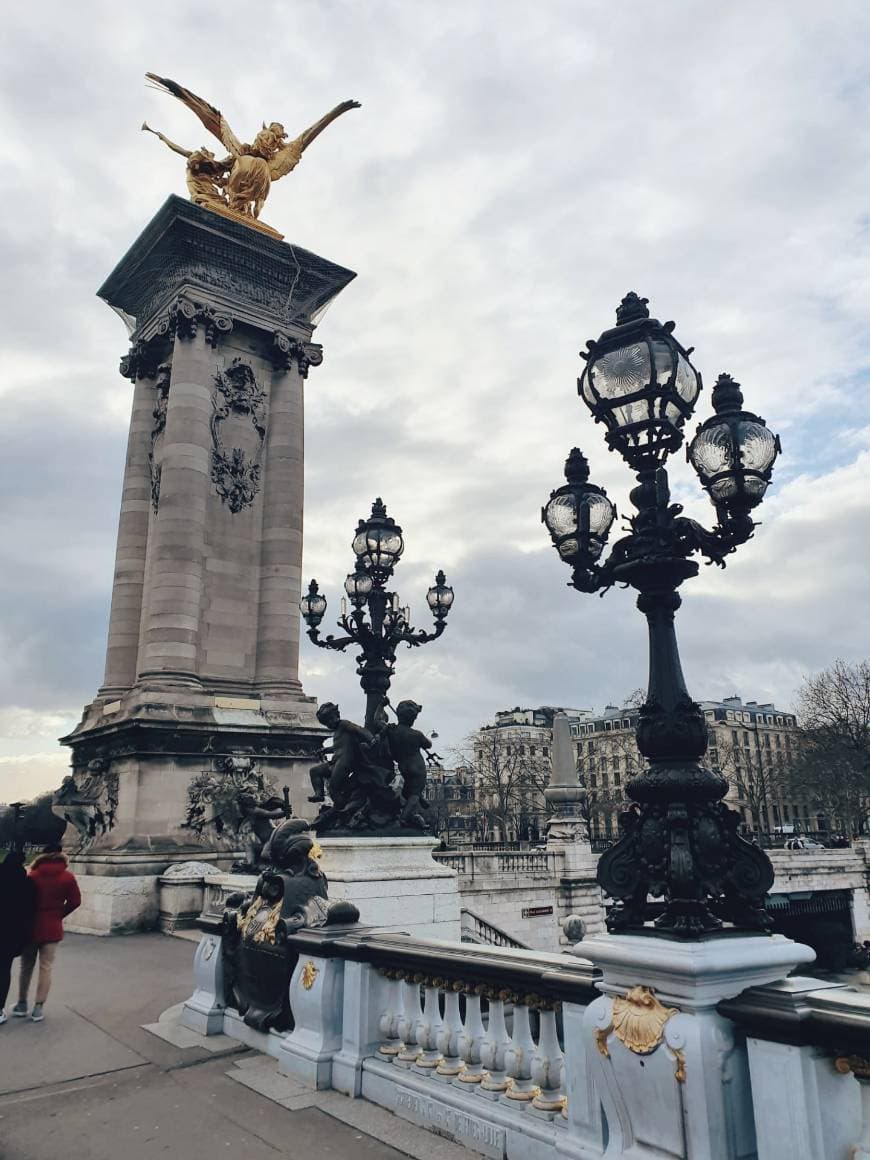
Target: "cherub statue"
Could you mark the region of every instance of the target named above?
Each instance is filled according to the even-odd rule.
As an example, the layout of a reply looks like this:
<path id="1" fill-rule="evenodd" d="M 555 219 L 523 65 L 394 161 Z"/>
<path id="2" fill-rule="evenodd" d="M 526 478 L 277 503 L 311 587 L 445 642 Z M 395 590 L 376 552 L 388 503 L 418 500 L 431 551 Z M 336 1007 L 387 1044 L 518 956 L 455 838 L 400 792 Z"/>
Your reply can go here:
<path id="1" fill-rule="evenodd" d="M 327 701 L 317 709 L 317 720 L 333 733 L 333 755 L 328 767 L 328 792 L 333 804 L 331 808 L 323 809 L 312 827 L 320 832 L 338 826 L 354 829 L 377 829 L 389 824 L 399 812 L 400 800 L 390 784 L 393 778 L 392 762 L 383 765 L 380 753 L 380 735 L 341 717 L 339 706 Z M 320 777 L 327 776 L 327 770 L 317 771 Z"/>
<path id="2" fill-rule="evenodd" d="M 242 863 L 235 864 L 233 868 L 234 872 L 258 873 L 262 853 L 272 836 L 276 822 L 290 818 L 289 787 L 285 786 L 283 790 L 283 800 L 272 795 L 259 801 L 253 793 L 243 792 L 238 795 L 238 806 L 243 818 L 239 832 L 244 836 L 246 860 Z"/>
<path id="3" fill-rule="evenodd" d="M 419 812 L 420 807 L 427 808 L 428 804 L 423 796 L 426 782 L 427 768 L 422 751 L 431 749 L 433 743 L 425 734 L 412 727 L 423 707 L 412 700 L 402 700 L 396 707 L 397 724 L 387 725 L 387 734 L 390 752 L 403 779 L 403 806 L 400 818 L 402 824 L 425 828 L 425 821 Z"/>
<path id="4" fill-rule="evenodd" d="M 205 127 L 220 140 L 230 154 L 224 162 L 214 162 L 218 166 L 225 165 L 229 172 L 226 182 L 227 207 L 236 215 L 258 219 L 272 183 L 292 171 L 300 161 L 303 152 L 322 131 L 343 113 L 361 106 L 358 101 L 343 101 L 295 139 L 290 140 L 282 124 L 275 122 L 263 126 L 251 143 L 243 143 L 236 136 L 219 110 L 195 94 L 170 79 L 149 72 L 146 76 L 155 86 L 179 99 L 198 116 Z M 191 187 L 191 156 L 161 137 L 170 147 L 188 157 L 188 186 Z"/>

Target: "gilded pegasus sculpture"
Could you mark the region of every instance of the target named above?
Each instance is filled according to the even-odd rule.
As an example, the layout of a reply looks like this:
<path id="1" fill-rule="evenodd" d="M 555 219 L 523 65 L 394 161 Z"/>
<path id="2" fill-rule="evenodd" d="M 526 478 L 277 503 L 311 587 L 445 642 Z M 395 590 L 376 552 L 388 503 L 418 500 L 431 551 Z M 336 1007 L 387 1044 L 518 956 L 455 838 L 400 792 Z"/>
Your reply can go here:
<path id="1" fill-rule="evenodd" d="M 153 133 L 171 149 L 187 159 L 187 185 L 191 200 L 197 204 L 279 237 L 276 231 L 258 220 L 272 183 L 292 171 L 300 161 L 304 151 L 325 128 L 345 112 L 362 106 L 352 99 L 342 102 L 294 139 L 289 139 L 283 125 L 277 122 L 264 124 L 251 143 L 244 143 L 237 137 L 220 111 L 202 98 L 170 79 L 149 72 L 145 75 L 159 90 L 174 96 L 195 113 L 207 130 L 217 138 L 228 152 L 227 158 L 219 159 L 209 149 L 186 150 L 143 122 L 142 129 Z"/>

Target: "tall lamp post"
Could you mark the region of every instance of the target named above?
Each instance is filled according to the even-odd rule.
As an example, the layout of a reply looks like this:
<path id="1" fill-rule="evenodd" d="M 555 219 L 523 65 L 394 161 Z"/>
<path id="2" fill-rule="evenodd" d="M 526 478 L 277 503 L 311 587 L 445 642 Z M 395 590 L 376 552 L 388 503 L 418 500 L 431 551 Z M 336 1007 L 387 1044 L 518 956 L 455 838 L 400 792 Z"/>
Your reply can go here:
<path id="1" fill-rule="evenodd" d="M 361 649 L 357 670 L 366 699 L 365 727 L 370 730 L 375 728 L 386 701 L 395 665 L 397 647 L 403 643 L 414 648 L 437 639 L 446 629 L 446 619 L 454 599 L 453 588 L 447 585 L 444 572 L 439 570 L 425 599 L 436 620 L 432 632 L 415 629 L 410 622 L 410 608 L 401 606 L 399 595 L 386 587 L 404 550 L 402 530 L 388 514 L 382 500 L 376 498 L 369 519 L 359 521 L 352 544 L 356 560 L 355 570 L 347 576 L 344 587 L 353 609 L 348 614 L 346 599 L 342 598 L 342 614 L 337 622 L 347 635 L 337 638 L 331 635 L 320 638 L 319 627 L 327 608 L 327 600 L 320 593 L 316 580 L 311 580 L 307 594 L 300 603 L 302 615 L 308 627 L 308 637 L 319 647 L 341 652 L 354 644 Z"/>
<path id="2" fill-rule="evenodd" d="M 699 427 L 686 453 L 716 509 L 717 523 L 712 531 L 681 515 L 681 505 L 671 503 L 665 461 L 683 443 L 683 425 L 691 416 L 702 382 L 690 359 L 691 353 L 673 337 L 674 324 L 651 319 L 644 300 L 631 292 L 617 309 L 617 325 L 586 345 L 586 365 L 577 389 L 597 421 L 605 424 L 608 445 L 619 452 L 637 477 L 628 534 L 616 542 L 606 560 L 600 561 L 616 512 L 602 488 L 590 483 L 587 461 L 576 447 L 565 465 L 566 483 L 552 493 L 541 514 L 561 558 L 572 567 L 572 586 L 589 594 L 619 583 L 635 588 L 649 627 L 649 686 L 637 729 L 637 745 L 649 765 L 625 787 L 633 805 L 623 817 L 623 835 L 598 861 L 598 882 L 614 900 L 606 919 L 609 931 L 642 930 L 652 917 L 658 929 L 693 939 L 729 923 L 743 929 L 768 930 L 771 924 L 763 900 L 773 881 L 773 871 L 766 853 L 737 836 L 740 816 L 723 803 L 728 782 L 701 762 L 707 747 L 707 729 L 701 707 L 689 696 L 681 668 L 674 625 L 681 583 L 699 573 L 695 553 L 718 565 L 754 532 L 751 510 L 763 500 L 781 444 L 758 416 L 744 410 L 739 384 L 723 373 L 712 393 L 714 415 Z"/>

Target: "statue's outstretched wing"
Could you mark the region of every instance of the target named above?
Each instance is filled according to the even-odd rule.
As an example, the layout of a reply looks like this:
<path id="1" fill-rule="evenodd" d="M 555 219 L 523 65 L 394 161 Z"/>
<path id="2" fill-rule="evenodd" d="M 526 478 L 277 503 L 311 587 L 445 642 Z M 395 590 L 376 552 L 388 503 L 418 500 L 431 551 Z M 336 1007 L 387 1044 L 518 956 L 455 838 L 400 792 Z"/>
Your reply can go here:
<path id="1" fill-rule="evenodd" d="M 304 147 L 301 137 L 290 141 L 277 151 L 269 163 L 271 179 L 275 181 L 292 171 L 300 161 Z"/>
<path id="2" fill-rule="evenodd" d="M 209 132 L 219 139 L 228 151 L 235 156 L 240 156 L 242 145 L 219 110 L 189 90 L 169 79 L 147 71 L 146 77 L 162 90 L 176 97 L 194 112 Z"/>
<path id="3" fill-rule="evenodd" d="M 295 139 L 290 141 L 277 152 L 270 162 L 270 174 L 273 181 L 287 174 L 298 164 L 303 152 L 326 127 L 345 112 L 361 107 L 356 100 L 347 100 L 338 105 Z"/>

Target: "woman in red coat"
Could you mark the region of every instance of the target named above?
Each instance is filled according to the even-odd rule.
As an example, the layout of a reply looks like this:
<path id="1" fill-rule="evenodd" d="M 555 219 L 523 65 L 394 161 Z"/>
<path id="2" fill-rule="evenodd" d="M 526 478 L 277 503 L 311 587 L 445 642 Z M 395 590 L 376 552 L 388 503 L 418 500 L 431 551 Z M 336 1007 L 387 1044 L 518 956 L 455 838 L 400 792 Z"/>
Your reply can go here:
<path id="1" fill-rule="evenodd" d="M 76 878 L 68 869 L 68 861 L 58 845 L 46 846 L 30 866 L 30 876 L 35 892 L 35 905 L 34 920 L 30 943 L 21 954 L 19 1001 L 11 1012 L 20 1018 L 27 1015 L 28 994 L 37 956 L 39 960 L 37 989 L 31 1019 L 37 1023 L 44 1018 L 43 1007 L 50 990 L 52 970 L 58 944 L 63 938 L 63 919 L 80 906 L 81 898 Z"/>

